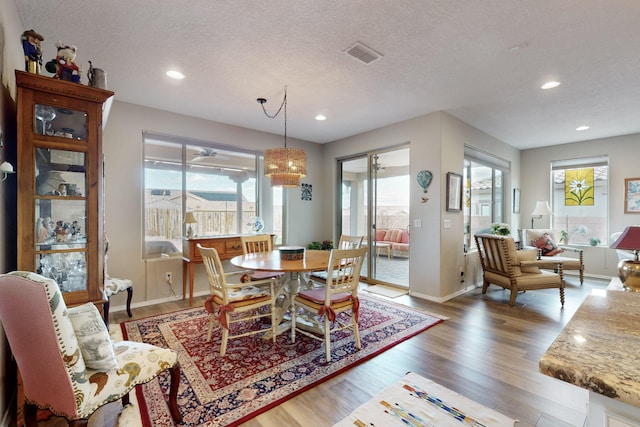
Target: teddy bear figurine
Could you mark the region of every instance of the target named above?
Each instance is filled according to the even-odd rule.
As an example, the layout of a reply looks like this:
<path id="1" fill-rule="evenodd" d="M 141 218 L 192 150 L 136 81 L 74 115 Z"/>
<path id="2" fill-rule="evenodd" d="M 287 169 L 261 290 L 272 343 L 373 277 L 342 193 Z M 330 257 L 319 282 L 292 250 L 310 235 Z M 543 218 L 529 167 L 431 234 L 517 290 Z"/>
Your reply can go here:
<path id="1" fill-rule="evenodd" d="M 44 68 L 51 73 L 55 73 L 54 78 L 71 82 L 80 83 L 80 77 L 81 71 L 75 62 L 76 54 L 76 47 L 74 46 L 67 45 L 61 42 L 56 43 L 57 50 L 57 54 L 56 58 L 48 62 Z"/>

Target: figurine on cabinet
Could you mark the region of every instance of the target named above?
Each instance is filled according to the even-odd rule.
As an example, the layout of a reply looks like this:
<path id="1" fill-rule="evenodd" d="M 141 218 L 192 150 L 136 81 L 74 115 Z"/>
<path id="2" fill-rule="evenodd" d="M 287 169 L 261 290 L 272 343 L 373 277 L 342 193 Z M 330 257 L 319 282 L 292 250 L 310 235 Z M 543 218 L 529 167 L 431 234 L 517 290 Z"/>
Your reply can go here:
<path id="1" fill-rule="evenodd" d="M 38 232 L 37 243 L 47 243 L 49 239 L 53 236 L 54 230 L 52 226 L 53 223 L 50 217 L 40 217 L 38 223 Z"/>
<path id="2" fill-rule="evenodd" d="M 67 45 L 59 41 L 56 45 L 58 50 L 56 58 L 48 62 L 45 67 L 51 73 L 55 73 L 55 78 L 66 81 L 80 83 L 80 77 L 81 71 L 75 62 L 76 54 L 76 47 L 74 46 Z"/>
<path id="3" fill-rule="evenodd" d="M 41 43 L 44 39 L 40 34 L 31 29 L 23 32 L 21 37 L 25 61 L 25 71 L 34 74 L 41 74 L 42 56 Z"/>
<path id="4" fill-rule="evenodd" d="M 67 223 L 61 220 L 59 220 L 56 224 L 55 233 L 57 243 L 58 242 L 64 242 L 69 240 L 69 238 L 71 231 L 71 226 Z"/>

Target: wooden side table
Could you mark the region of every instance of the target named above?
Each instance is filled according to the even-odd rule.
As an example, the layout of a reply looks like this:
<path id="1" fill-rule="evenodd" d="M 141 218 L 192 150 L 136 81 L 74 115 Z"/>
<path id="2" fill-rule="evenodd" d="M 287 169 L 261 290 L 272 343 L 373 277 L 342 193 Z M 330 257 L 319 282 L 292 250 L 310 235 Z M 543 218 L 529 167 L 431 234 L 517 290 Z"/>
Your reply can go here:
<path id="1" fill-rule="evenodd" d="M 380 254 L 381 249 L 386 249 L 386 254 L 388 259 L 391 259 L 391 253 L 392 255 L 391 248 L 391 243 L 377 242 L 375 243 L 376 251 L 376 256 L 379 256 Z"/>

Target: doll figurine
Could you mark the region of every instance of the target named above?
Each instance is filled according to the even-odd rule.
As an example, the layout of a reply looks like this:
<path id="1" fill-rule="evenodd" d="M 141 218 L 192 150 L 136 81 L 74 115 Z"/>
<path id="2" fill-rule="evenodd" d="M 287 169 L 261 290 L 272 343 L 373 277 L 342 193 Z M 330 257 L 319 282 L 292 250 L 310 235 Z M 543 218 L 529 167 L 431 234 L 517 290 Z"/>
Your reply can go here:
<path id="1" fill-rule="evenodd" d="M 41 42 L 45 39 L 39 34 L 32 29 L 24 31 L 21 37 L 25 61 L 25 71 L 35 74 L 41 74 L 42 60 Z"/>

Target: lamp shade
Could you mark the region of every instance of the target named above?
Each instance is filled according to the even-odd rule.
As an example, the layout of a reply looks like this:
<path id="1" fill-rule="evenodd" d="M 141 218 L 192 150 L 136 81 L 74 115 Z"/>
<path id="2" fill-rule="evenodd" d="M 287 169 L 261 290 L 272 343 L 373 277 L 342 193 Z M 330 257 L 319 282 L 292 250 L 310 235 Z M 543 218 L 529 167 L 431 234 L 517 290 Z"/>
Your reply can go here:
<path id="1" fill-rule="evenodd" d="M 537 201 L 534 209 L 531 214 L 532 216 L 536 216 L 551 215 L 551 210 L 548 201 Z"/>
<path id="2" fill-rule="evenodd" d="M 192 211 L 188 211 L 185 215 L 184 222 L 186 224 L 198 223 Z"/>
<path id="3" fill-rule="evenodd" d="M 12 165 L 9 162 L 5 161 L 0 164 L 0 173 L 14 173 L 14 169 Z"/>
<path id="4" fill-rule="evenodd" d="M 300 179 L 306 176 L 306 154 L 302 149 L 285 148 L 274 148 L 266 150 L 264 155 L 265 175 L 271 178 L 271 182 L 272 186 L 292 187 L 296 187 L 300 185 Z"/>
<path id="5" fill-rule="evenodd" d="M 618 265 L 618 269 L 619 277 L 625 289 L 631 291 L 640 292 L 640 264 L 638 252 L 640 249 L 640 226 L 628 226 L 610 247 L 614 249 L 628 250 L 632 250 L 635 256 L 634 260 L 621 260 Z"/>
<path id="6" fill-rule="evenodd" d="M 640 226 L 628 226 L 613 244 L 609 247 L 615 249 L 630 250 L 640 250 Z"/>

